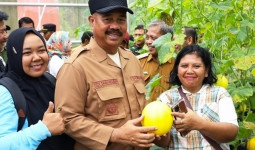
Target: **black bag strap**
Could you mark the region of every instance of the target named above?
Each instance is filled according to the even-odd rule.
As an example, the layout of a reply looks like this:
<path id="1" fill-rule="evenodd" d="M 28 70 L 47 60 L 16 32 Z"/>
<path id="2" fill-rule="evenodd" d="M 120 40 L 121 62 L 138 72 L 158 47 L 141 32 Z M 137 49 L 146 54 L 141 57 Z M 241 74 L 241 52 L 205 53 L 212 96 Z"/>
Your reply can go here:
<path id="1" fill-rule="evenodd" d="M 46 71 L 43 75 L 50 81 L 53 86 L 54 84 L 54 88 L 56 84 L 56 78 L 54 76 L 47 72 Z"/>
<path id="2" fill-rule="evenodd" d="M 200 132 L 201 134 L 207 141 L 213 148 L 214 146 L 214 149 L 219 150 L 223 150 L 220 146 L 220 144 L 216 142 L 216 141 L 205 135 Z M 181 87 L 179 87 L 178 90 L 179 93 L 182 98 L 184 99 L 187 106 L 189 108 L 192 110 L 193 110 L 193 109 L 187 97 L 184 93 Z"/>
<path id="3" fill-rule="evenodd" d="M 18 127 L 17 131 L 21 130 L 25 121 L 26 115 L 26 101 L 24 96 L 22 92 L 18 86 L 13 80 L 8 77 L 4 77 L 0 79 L 0 84 L 1 84 L 6 87 L 11 94 L 14 102 L 15 107 L 19 117 L 18 126 Z"/>
<path id="4" fill-rule="evenodd" d="M 19 118 L 18 124 L 18 128 L 17 131 L 21 130 L 25 122 L 26 114 L 26 101 L 24 96 L 22 92 L 18 86 L 13 80 L 8 77 L 4 77 L 0 79 L 0 84 L 1 84 L 6 87 L 11 94 L 14 102 L 15 108 L 18 114 Z M 55 86 L 56 82 L 56 78 L 47 72 L 46 71 L 43 75 L 51 82 L 51 84 Z"/>

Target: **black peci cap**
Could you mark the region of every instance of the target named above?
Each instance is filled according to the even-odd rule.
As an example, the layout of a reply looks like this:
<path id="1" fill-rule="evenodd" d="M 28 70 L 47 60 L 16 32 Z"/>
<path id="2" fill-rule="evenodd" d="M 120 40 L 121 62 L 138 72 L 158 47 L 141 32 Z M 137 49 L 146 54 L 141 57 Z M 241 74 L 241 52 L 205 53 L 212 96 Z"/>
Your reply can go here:
<path id="1" fill-rule="evenodd" d="M 128 0 L 89 0 L 89 5 L 90 13 L 92 14 L 96 12 L 101 13 L 106 13 L 113 10 L 118 9 L 122 9 L 127 11 L 131 14 L 133 14 L 133 11 L 132 10 L 128 8 L 127 1 Z"/>
<path id="2" fill-rule="evenodd" d="M 56 25 L 54 24 L 49 23 L 47 24 L 43 24 L 42 26 L 42 30 L 41 28 L 40 32 L 53 31 L 55 32 L 56 30 Z"/>

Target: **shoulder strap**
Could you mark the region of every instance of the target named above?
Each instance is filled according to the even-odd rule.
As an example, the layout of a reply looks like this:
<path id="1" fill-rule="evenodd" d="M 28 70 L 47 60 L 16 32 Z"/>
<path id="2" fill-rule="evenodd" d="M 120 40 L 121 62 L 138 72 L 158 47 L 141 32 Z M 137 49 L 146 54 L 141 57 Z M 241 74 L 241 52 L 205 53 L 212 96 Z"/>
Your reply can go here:
<path id="1" fill-rule="evenodd" d="M 18 127 L 17 131 L 21 130 L 24 124 L 26 116 L 26 101 L 24 96 L 17 84 L 11 79 L 8 77 L 4 77 L 0 79 L 0 84 L 1 84 L 6 87 L 11 94 L 14 102 L 15 107 L 19 117 Z"/>
<path id="2" fill-rule="evenodd" d="M 51 82 L 51 84 L 55 86 L 56 82 L 56 78 L 54 76 L 47 72 L 46 71 L 43 75 Z"/>
<path id="3" fill-rule="evenodd" d="M 185 101 L 185 103 L 189 109 L 190 108 L 192 111 L 193 109 L 186 95 L 186 93 L 185 95 L 181 87 L 180 88 L 179 86 L 178 91 L 180 95 Z"/>
<path id="4" fill-rule="evenodd" d="M 217 150 L 223 150 L 220 146 L 220 144 L 214 140 L 209 137 L 205 135 L 200 132 L 201 135 L 206 139 L 209 144 Z M 192 107 L 186 95 L 186 93 L 185 95 L 181 87 L 179 87 L 178 90 L 181 97 L 184 98 L 185 102 L 188 108 L 189 107 L 191 110 L 192 108 Z"/>
<path id="5" fill-rule="evenodd" d="M 0 84 L 1 84 L 6 87 L 11 94 L 14 102 L 15 108 L 18 114 L 19 118 L 18 124 L 18 128 L 17 131 L 21 130 L 24 124 L 26 116 L 26 101 L 24 96 L 22 92 L 18 86 L 13 80 L 8 77 L 4 77 L 0 79 Z M 44 75 L 55 87 L 56 82 L 56 78 L 50 74 L 46 72 L 45 71 Z"/>

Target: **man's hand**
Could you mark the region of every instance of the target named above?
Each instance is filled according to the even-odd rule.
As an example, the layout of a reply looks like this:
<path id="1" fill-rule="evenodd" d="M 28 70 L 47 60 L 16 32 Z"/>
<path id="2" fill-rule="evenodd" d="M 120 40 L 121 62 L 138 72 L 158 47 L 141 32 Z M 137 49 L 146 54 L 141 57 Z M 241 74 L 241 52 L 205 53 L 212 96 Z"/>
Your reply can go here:
<path id="1" fill-rule="evenodd" d="M 110 139 L 111 142 L 114 142 L 123 143 L 135 146 L 144 147 L 150 147 L 154 145 L 153 140 L 154 142 L 155 136 L 155 134 L 150 132 L 157 130 L 157 128 L 155 127 L 144 127 L 138 126 L 141 122 L 143 120 L 143 116 L 140 117 L 132 120 L 127 121 L 124 125 L 119 128 L 114 129 L 112 135 Z"/>

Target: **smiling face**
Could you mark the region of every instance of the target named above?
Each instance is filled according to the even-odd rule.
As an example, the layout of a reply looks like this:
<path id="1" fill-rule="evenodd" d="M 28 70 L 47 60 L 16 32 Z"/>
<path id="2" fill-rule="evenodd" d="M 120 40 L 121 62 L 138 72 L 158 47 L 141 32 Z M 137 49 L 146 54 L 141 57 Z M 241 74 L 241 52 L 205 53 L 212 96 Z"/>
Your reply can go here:
<path id="1" fill-rule="evenodd" d="M 39 77 L 46 71 L 49 59 L 49 57 L 46 49 L 44 45 L 42 40 L 36 35 L 32 33 L 28 33 L 25 37 L 23 47 L 22 60 L 22 64 L 24 72 L 28 75 L 32 77 Z"/>
<path id="2" fill-rule="evenodd" d="M 144 36 L 145 32 L 145 30 L 143 29 L 136 29 L 134 32 L 134 38 L 136 39 L 140 37 L 140 36 Z M 145 39 L 141 39 L 143 40 L 137 40 L 135 44 L 139 47 L 143 47 L 145 43 Z"/>
<path id="3" fill-rule="evenodd" d="M 152 45 L 153 42 L 162 35 L 160 32 L 160 26 L 158 25 L 154 26 L 152 26 L 148 28 L 148 31 L 146 35 L 146 40 L 145 42 L 149 49 L 149 52 L 152 56 L 157 58 L 158 54 L 156 48 L 153 46 Z"/>
<path id="4" fill-rule="evenodd" d="M 125 34 L 127 31 L 126 11 L 120 10 L 114 10 L 104 14 L 96 13 L 95 13 L 89 17 L 89 21 L 93 30 L 93 36 L 99 46 L 104 49 L 107 53 L 111 54 L 115 54 L 117 52 L 117 48 L 119 47 L 121 43 L 124 38 Z"/>
<path id="5" fill-rule="evenodd" d="M 0 51 L 2 51 L 7 41 L 8 37 L 7 33 L 6 26 L 4 23 L 4 21 L 0 21 Z"/>
<path id="6" fill-rule="evenodd" d="M 202 57 L 199 57 L 194 53 L 190 54 L 188 54 L 181 58 L 180 62 L 178 66 L 178 77 L 180 81 L 182 84 L 183 88 L 192 93 L 194 93 L 198 92 L 201 88 L 205 77 L 208 77 L 208 72 L 201 58 Z"/>

